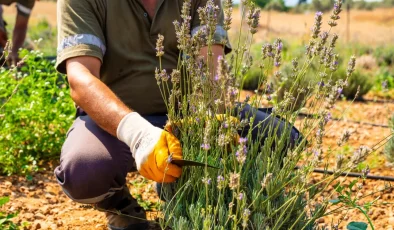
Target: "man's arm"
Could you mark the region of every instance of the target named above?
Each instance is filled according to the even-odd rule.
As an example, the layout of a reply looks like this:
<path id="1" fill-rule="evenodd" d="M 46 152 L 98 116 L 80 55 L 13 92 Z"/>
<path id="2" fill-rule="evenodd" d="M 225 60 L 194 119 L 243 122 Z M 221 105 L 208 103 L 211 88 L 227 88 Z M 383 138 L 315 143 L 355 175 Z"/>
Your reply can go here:
<path id="1" fill-rule="evenodd" d="M 19 48 L 21 48 L 25 40 L 26 36 L 29 17 L 23 15 L 17 14 L 17 16 L 15 26 L 13 32 L 12 51 L 11 55 L 12 61 L 17 61 L 18 57 L 18 52 Z"/>
<path id="2" fill-rule="evenodd" d="M 66 66 L 71 92 L 71 96 L 76 104 L 83 108 L 96 123 L 100 127 L 112 135 L 116 137 L 117 135 L 116 131 L 119 124 L 123 117 L 132 112 L 104 83 L 99 80 L 101 62 L 98 58 L 87 56 L 82 56 L 78 57 L 67 59 Z"/>
<path id="3" fill-rule="evenodd" d="M 224 57 L 225 54 L 224 53 L 223 45 L 216 44 L 211 46 L 212 56 L 212 61 L 211 59 L 209 64 L 208 62 L 211 72 L 212 70 L 211 79 L 213 79 L 216 73 L 216 70 L 218 63 L 217 61 L 220 56 Z M 206 47 L 202 47 L 200 51 L 200 54 L 204 59 L 206 62 L 208 59 L 208 46 L 204 46 Z"/>

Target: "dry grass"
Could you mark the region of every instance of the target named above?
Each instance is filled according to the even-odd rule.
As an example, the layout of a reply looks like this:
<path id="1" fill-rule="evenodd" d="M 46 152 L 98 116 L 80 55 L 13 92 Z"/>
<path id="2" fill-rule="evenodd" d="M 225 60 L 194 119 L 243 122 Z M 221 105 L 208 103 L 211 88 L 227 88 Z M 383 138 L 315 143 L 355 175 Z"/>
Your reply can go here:
<path id="1" fill-rule="evenodd" d="M 350 21 L 349 42 L 359 42 L 365 44 L 383 44 L 394 41 L 394 8 L 378 9 L 371 11 L 352 10 L 350 13 Z M 269 32 L 267 35 L 267 25 L 268 13 L 264 10 L 261 14 L 260 26 L 260 30 L 255 36 L 256 42 L 260 42 L 273 37 L 280 37 L 287 40 L 300 39 L 306 41 L 309 39 L 310 29 L 313 23 L 314 12 L 309 12 L 302 14 L 294 14 L 274 12 L 270 13 Z M 46 18 L 51 25 L 56 25 L 56 3 L 52 2 L 41 2 L 36 2 L 31 18 L 31 23 L 38 21 L 42 18 Z M 339 26 L 333 30 L 340 35 L 342 41 L 346 41 L 346 20 L 347 16 L 345 10 L 341 16 L 342 18 L 339 22 Z M 238 9 L 235 9 L 233 17 L 233 28 L 231 34 L 238 33 L 240 22 L 240 13 Z M 14 6 L 4 6 L 4 13 L 5 17 L 9 18 L 17 12 Z M 329 13 L 325 13 L 325 19 L 327 22 Z M 324 28 L 328 29 L 326 24 Z"/>
<path id="2" fill-rule="evenodd" d="M 350 12 L 349 37 L 349 41 L 353 43 L 354 42 L 371 45 L 372 44 L 376 45 L 385 44 L 394 40 L 394 31 L 393 27 L 394 23 L 394 8 L 390 8 L 388 9 L 376 9 L 372 11 L 367 11 L 353 10 Z M 255 36 L 256 42 L 260 42 L 275 37 L 280 37 L 288 41 L 296 39 L 305 41 L 309 40 L 310 30 L 313 24 L 314 18 L 314 12 L 309 12 L 302 14 L 295 14 L 275 12 L 271 12 L 269 22 L 269 34 L 267 29 L 268 15 L 268 11 L 264 11 L 261 13 L 260 30 Z M 341 16 L 338 27 L 334 28 L 333 32 L 338 33 L 342 41 L 346 41 L 346 10 L 340 14 Z M 238 32 L 240 21 L 239 10 L 234 11 L 233 19 L 234 23 L 232 32 Z M 324 22 L 328 21 L 329 13 L 323 14 Z M 327 30 L 328 26 L 326 22 L 323 27 L 323 30 Z"/>

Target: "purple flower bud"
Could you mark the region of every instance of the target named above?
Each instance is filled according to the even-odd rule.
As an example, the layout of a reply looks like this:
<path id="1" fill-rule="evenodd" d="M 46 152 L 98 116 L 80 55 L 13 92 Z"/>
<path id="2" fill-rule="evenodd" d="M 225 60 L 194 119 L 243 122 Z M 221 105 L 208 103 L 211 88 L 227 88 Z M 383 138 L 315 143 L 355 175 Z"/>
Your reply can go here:
<path id="1" fill-rule="evenodd" d="M 385 79 L 382 83 L 382 88 L 385 90 L 389 89 L 388 88 L 388 81 L 386 80 Z"/>
<path id="2" fill-rule="evenodd" d="M 246 138 L 241 137 L 239 140 L 240 145 L 241 144 L 245 144 L 246 143 L 248 139 Z"/>
<path id="3" fill-rule="evenodd" d="M 325 122 L 327 122 L 331 120 L 332 118 L 332 117 L 331 113 L 327 113 L 327 114 L 324 118 Z"/>
<path id="4" fill-rule="evenodd" d="M 318 81 L 318 86 L 320 87 L 324 87 L 325 85 L 324 81 L 320 81 L 319 83 Z"/>
<path id="5" fill-rule="evenodd" d="M 201 145 L 201 149 L 202 148 L 207 151 L 208 150 L 210 149 L 210 145 L 206 143 L 205 143 Z"/>
<path id="6" fill-rule="evenodd" d="M 338 88 L 337 92 L 340 96 L 342 93 L 343 89 L 342 88 Z"/>

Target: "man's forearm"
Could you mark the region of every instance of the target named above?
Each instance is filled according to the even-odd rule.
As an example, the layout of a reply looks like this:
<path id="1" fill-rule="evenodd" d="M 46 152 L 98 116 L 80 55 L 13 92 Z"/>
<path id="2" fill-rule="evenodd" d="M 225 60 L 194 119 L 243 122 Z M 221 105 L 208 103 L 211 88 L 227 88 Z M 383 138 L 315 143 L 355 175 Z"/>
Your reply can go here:
<path id="1" fill-rule="evenodd" d="M 26 36 L 26 29 L 15 28 L 13 34 L 12 48 L 12 52 L 15 54 L 17 54 L 19 49 L 20 48 L 22 47 Z"/>
<path id="2" fill-rule="evenodd" d="M 19 48 L 21 48 L 22 47 L 26 37 L 28 22 L 28 18 L 24 16 L 18 14 L 17 17 L 16 22 L 13 33 L 12 50 L 13 54 L 17 55 Z"/>
<path id="3" fill-rule="evenodd" d="M 114 136 L 116 136 L 117 127 L 124 116 L 132 112 L 107 86 L 96 77 L 99 73 L 95 73 L 90 71 L 78 61 L 74 62 L 70 60 L 67 64 L 67 74 L 68 74 L 71 91 L 71 96 L 75 103 L 83 109 L 96 123 L 100 127 Z"/>
<path id="4" fill-rule="evenodd" d="M 212 56 L 208 56 L 209 49 L 208 45 L 200 49 L 200 55 L 203 57 L 209 68 L 210 72 L 210 78 L 213 83 L 214 79 L 217 73 L 218 59 L 221 55 L 224 59 L 224 53 L 223 46 L 221 45 L 213 45 L 211 48 Z M 209 104 L 213 104 L 215 99 L 219 99 L 224 102 L 223 103 L 217 107 L 217 113 L 221 113 L 225 111 L 224 96 L 223 94 L 218 94 L 218 91 L 211 89 L 211 97 L 212 101 L 209 102 Z"/>
<path id="5" fill-rule="evenodd" d="M 221 45 L 212 45 L 211 48 L 212 55 L 210 58 L 208 54 L 209 48 L 208 46 L 202 47 L 200 51 L 200 54 L 204 59 L 207 63 L 208 61 L 210 62 L 206 64 L 208 64 L 210 69 L 211 75 L 211 79 L 213 79 L 216 74 L 216 71 L 218 63 L 218 57 L 222 56 L 223 57 L 224 57 L 224 53 L 223 46 Z"/>

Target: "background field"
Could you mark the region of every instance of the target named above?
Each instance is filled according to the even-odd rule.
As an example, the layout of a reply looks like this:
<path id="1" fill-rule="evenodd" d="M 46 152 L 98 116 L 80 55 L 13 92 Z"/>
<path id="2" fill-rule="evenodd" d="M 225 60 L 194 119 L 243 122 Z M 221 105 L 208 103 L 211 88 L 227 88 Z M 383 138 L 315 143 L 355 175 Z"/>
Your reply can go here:
<path id="1" fill-rule="evenodd" d="M 346 29 L 346 11 L 342 15 L 340 25 L 333 31 L 340 35 L 340 45 L 346 61 L 354 52 L 358 57 L 372 56 L 374 61 L 365 61 L 366 65 L 372 65 L 372 69 L 359 66 L 362 70 L 371 74 L 372 89 L 363 97 L 364 101 L 359 101 L 352 103 L 345 99 L 337 104 L 333 112 L 333 116 L 341 120 L 330 121 L 328 126 L 329 131 L 325 137 L 325 150 L 334 145 L 340 136 L 345 130 L 350 130 L 352 134 L 349 144 L 337 151 L 350 157 L 354 146 L 365 145 L 372 146 L 390 133 L 389 120 L 394 111 L 393 90 L 383 93 L 380 87 L 382 80 L 378 77 L 382 75 L 383 70 L 389 73 L 385 78 L 394 79 L 394 63 L 381 66 L 375 50 L 394 50 L 394 7 L 369 11 L 363 10 L 351 10 L 349 17 L 349 30 Z M 32 173 L 27 181 L 26 175 L 0 176 L 0 196 L 10 196 L 11 202 L 2 207 L 13 212 L 21 210 L 15 221 L 20 223 L 29 222 L 28 229 L 105 229 L 105 219 L 102 213 L 76 203 L 67 198 L 57 184 L 52 172 L 57 163 L 56 160 L 48 162 L 43 160 L 40 166 L 41 170 L 37 173 Z M 284 41 L 285 46 L 294 47 L 303 47 L 310 36 L 310 29 L 313 23 L 314 12 L 299 14 L 272 12 L 262 11 L 259 32 L 254 36 L 257 53 L 262 44 L 280 36 Z M 45 55 L 50 56 L 56 55 L 56 5 L 52 2 L 37 2 L 32 14 L 26 47 L 42 49 Z M 394 229 L 394 196 L 391 189 L 383 193 L 377 193 L 362 200 L 369 201 L 378 196 L 387 204 L 374 206 L 369 213 L 374 222 L 376 229 Z M 131 172 L 128 178 L 128 184 L 132 193 L 140 198 L 142 203 L 154 217 L 158 198 L 153 190 L 153 183 L 147 181 L 138 175 Z M 393 176 L 393 165 L 387 161 L 382 148 L 367 158 L 367 163 L 371 169 L 371 175 Z M 341 227 L 351 221 L 366 221 L 365 217 L 355 211 L 348 213 L 344 212 L 345 219 Z M 372 193 L 384 187 L 385 182 L 369 180 L 362 186 Z M 240 11 L 236 8 L 233 18 L 234 23 L 230 36 L 236 37 L 240 30 Z M 12 29 L 16 8 L 12 6 L 5 8 L 4 15 L 10 25 L 8 29 Z M 320 221 L 321 225 L 329 224 L 338 220 L 338 216 L 328 216 Z M 38 47 L 34 42 L 40 37 L 44 39 Z M 253 95 L 253 91 L 244 91 L 242 96 Z M 330 163 L 334 163 L 336 155 L 332 154 Z M 319 180 L 320 175 L 316 175 L 312 182 Z M 360 193 L 358 197 L 368 195 Z"/>

